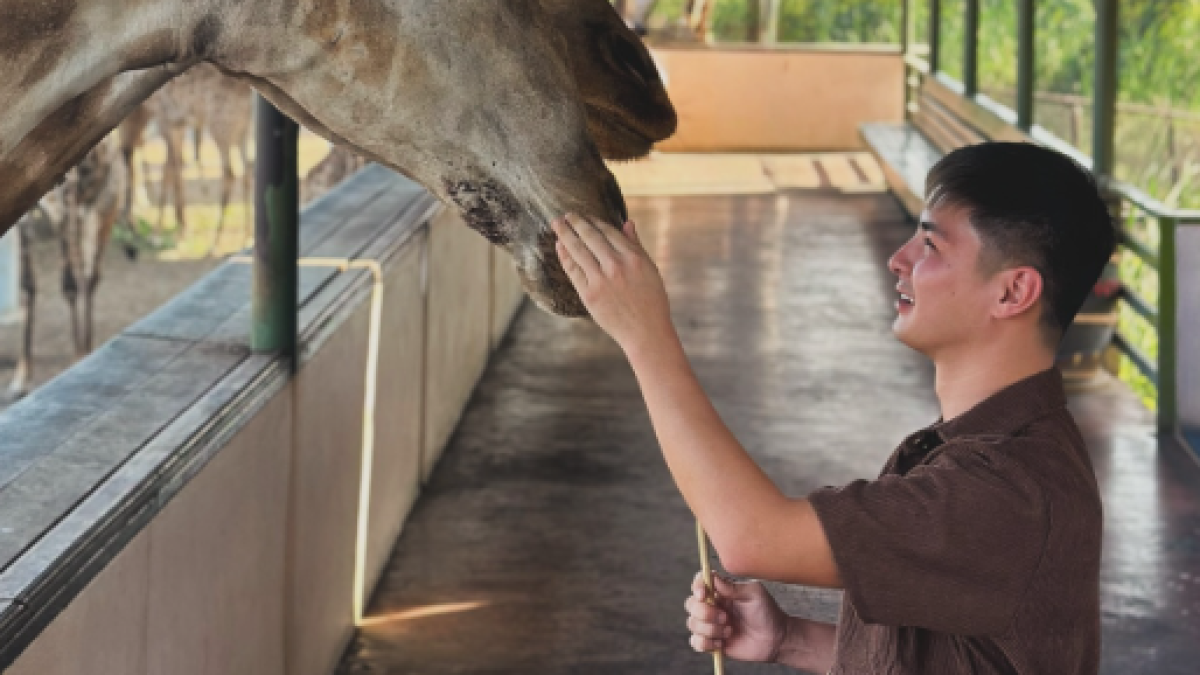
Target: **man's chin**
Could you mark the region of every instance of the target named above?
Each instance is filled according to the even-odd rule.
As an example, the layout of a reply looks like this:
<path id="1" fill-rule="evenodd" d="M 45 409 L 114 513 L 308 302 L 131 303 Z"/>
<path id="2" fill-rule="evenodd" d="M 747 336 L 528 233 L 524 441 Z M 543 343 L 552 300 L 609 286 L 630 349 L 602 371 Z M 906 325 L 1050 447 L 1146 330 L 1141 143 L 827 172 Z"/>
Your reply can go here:
<path id="1" fill-rule="evenodd" d="M 909 326 L 904 324 L 901 317 L 897 317 L 892 326 L 893 335 L 903 344 L 917 351 L 922 351 L 913 339 L 912 332 Z"/>

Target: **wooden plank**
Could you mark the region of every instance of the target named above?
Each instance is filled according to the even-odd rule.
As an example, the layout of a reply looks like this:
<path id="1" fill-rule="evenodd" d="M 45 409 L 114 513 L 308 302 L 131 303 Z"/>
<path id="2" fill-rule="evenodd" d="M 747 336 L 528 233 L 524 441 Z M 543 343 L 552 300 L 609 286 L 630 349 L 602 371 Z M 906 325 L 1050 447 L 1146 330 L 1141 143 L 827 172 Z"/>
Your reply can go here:
<path id="1" fill-rule="evenodd" d="M 69 438 L 43 452 L 16 477 L 0 489 L 0 512 L 5 516 L 5 526 L 0 532 L 0 569 L 4 568 L 77 504 L 113 471 L 189 407 L 238 363 L 246 355 L 215 351 L 201 347 L 192 347 L 178 352 L 176 356 L 144 376 L 125 379 L 123 371 L 110 372 L 117 386 L 107 386 L 91 372 L 72 378 L 77 388 L 107 393 L 107 409 L 97 415 Z M 162 348 L 151 339 L 120 337 L 116 341 L 121 351 L 133 355 Z M 118 364 L 101 358 L 98 362 L 109 369 Z"/>
<path id="2" fill-rule="evenodd" d="M 941 106 L 955 114 L 967 124 L 975 129 L 981 137 L 993 140 L 1001 140 L 1021 142 L 1030 142 L 1030 138 L 1010 124 L 976 102 L 966 98 L 951 89 L 935 77 L 927 77 L 922 80 L 922 95 L 927 95 L 937 101 Z"/>
<path id="3" fill-rule="evenodd" d="M 761 160 L 766 174 L 770 179 L 776 189 L 815 189 L 821 187 L 821 177 L 814 164 L 815 160 L 813 155 L 806 154 L 802 155 L 788 155 L 780 156 L 764 155 Z"/>
<path id="4" fill-rule="evenodd" d="M 114 401 L 127 397 L 147 379 L 184 351 L 187 345 L 140 339 L 123 339 L 119 337 L 104 345 L 91 356 L 7 410 L 0 417 L 0 439 L 4 440 L 0 453 L 0 491 L 36 463 L 41 456 L 67 442 L 96 418 L 112 408 Z"/>
<path id="5" fill-rule="evenodd" d="M 832 187 L 843 190 L 853 190 L 859 188 L 862 182 L 857 173 L 848 162 L 845 156 L 838 154 L 823 154 L 817 159 L 824 168 Z"/>
<path id="6" fill-rule="evenodd" d="M 21 601 L 0 613 L 0 670 L 4 669 L 38 634 L 105 566 L 227 442 L 286 382 L 289 372 L 278 359 L 263 355 L 251 355 L 211 390 L 106 479 L 97 488 L 0 575 L 0 596 Z"/>

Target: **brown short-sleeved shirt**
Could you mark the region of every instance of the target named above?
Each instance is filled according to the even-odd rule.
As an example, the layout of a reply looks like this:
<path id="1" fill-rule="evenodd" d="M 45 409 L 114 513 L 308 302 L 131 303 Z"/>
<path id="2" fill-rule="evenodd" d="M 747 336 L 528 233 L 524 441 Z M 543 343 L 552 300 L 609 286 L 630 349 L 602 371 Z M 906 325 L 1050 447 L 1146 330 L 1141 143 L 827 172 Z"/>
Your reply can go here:
<path id="1" fill-rule="evenodd" d="M 1102 507 L 1093 469 L 1081 434 L 1067 409 L 1060 371 L 1052 368 L 1009 386 L 953 420 L 937 423 L 908 437 L 890 457 L 878 479 L 818 490 L 809 497 L 823 526 L 846 590 L 838 630 L 834 675 L 930 675 L 953 674 L 1092 675 L 1098 672 L 1100 647 L 1099 576 L 1102 530 Z"/>

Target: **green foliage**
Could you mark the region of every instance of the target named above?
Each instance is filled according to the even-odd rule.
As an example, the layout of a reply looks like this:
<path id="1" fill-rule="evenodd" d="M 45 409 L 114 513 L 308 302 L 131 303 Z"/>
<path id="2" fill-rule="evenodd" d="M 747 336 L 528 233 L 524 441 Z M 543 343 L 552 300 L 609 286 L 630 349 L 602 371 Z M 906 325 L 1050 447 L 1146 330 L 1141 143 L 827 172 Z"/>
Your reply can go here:
<path id="1" fill-rule="evenodd" d="M 827 0 L 780 0 L 779 42 L 838 42 L 861 43 L 898 43 L 900 36 L 900 6 L 898 2 L 882 2 L 878 0 L 842 0 L 835 2 Z"/>

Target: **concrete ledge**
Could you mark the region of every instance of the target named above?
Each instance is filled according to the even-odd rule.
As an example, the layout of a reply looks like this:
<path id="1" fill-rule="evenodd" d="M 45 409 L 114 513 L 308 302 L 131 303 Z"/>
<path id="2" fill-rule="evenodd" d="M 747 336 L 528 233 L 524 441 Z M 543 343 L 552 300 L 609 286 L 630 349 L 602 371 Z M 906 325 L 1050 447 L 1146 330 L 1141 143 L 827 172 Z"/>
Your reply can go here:
<path id="1" fill-rule="evenodd" d="M 310 376 L 312 394 L 300 396 L 289 365 L 273 355 L 252 354 L 248 348 L 252 266 L 231 260 L 34 394 L 0 414 L 0 670 L 14 666 L 17 673 L 75 672 L 65 665 L 47 670 L 44 654 L 85 649 L 76 632 L 101 631 L 104 608 L 89 600 L 85 621 L 71 604 L 133 542 L 155 552 L 153 541 L 187 543 L 188 536 L 150 527 L 179 493 L 190 492 L 189 504 L 220 504 L 222 491 L 252 487 L 220 484 L 228 479 L 195 480 L 249 427 L 272 402 L 286 396 L 290 402 L 272 407 L 276 420 L 298 430 L 302 418 L 314 429 L 302 454 L 290 436 L 242 439 L 237 461 L 262 468 L 268 455 L 290 458 L 278 471 L 323 477 L 323 466 L 343 456 L 358 456 L 366 422 L 364 380 L 369 330 L 380 331 L 370 309 L 377 282 L 370 270 L 308 265 L 301 269 L 299 371 L 321 359 L 324 373 L 354 373 L 335 400 L 321 393 L 330 376 Z M 369 462 L 346 464 L 349 480 L 342 510 L 361 522 L 334 524 L 354 537 L 374 536 L 365 546 L 373 560 L 355 559 L 355 575 L 374 578 L 416 494 L 420 449 L 423 376 L 428 225 L 443 208 L 425 190 L 387 169 L 372 165 L 305 210 L 300 221 L 302 258 L 365 259 L 377 263 L 391 289 L 405 298 L 398 309 L 384 308 L 386 329 L 397 335 L 370 336 L 389 351 L 379 362 L 403 370 L 404 381 L 386 390 L 387 404 L 410 407 L 407 426 L 376 425 L 384 464 L 411 478 L 382 477 L 380 485 L 406 493 L 405 498 L 361 502 L 362 482 L 372 482 Z M 291 492 L 286 501 L 286 550 L 264 556 L 315 571 L 309 585 L 341 588 L 342 577 L 327 578 L 319 526 L 313 548 L 293 548 L 296 529 L 317 526 Z M 214 651 L 178 673 L 208 672 L 221 661 L 222 624 L 235 617 L 208 616 L 209 625 L 154 627 L 161 640 L 201 641 L 191 649 Z M 226 607 L 230 599 L 290 607 L 283 587 L 247 590 L 224 578 L 197 577 L 184 585 L 211 590 L 211 601 Z M 484 344 L 493 342 L 493 317 L 510 316 L 520 297 L 506 290 L 490 292 L 478 322 Z M 154 607 L 170 607 L 172 588 L 156 584 L 162 573 L 118 574 L 101 585 L 139 583 Z M 272 518 L 247 512 L 247 522 L 204 526 L 206 551 L 218 551 L 253 519 L 260 531 Z M 341 609 L 336 617 L 289 617 L 287 630 L 307 631 L 305 621 L 345 622 Z M 137 673 L 147 673 L 163 647 L 123 645 L 125 652 L 149 649 Z M 323 644 L 307 646 L 327 656 L 342 649 L 326 632 Z M 244 645 L 238 649 L 285 650 L 282 636 L 275 645 Z M 198 514 L 177 515 L 170 523 L 197 523 Z M 39 635 L 70 617 L 69 640 L 62 629 Z M 348 580 L 339 602 L 354 605 Z M 285 663 L 281 658 L 253 658 L 244 663 Z M 282 485 L 292 492 L 299 484 L 284 474 Z M 166 559 L 149 554 L 151 572 Z M 35 642 L 41 646 L 27 659 L 18 659 Z M 123 593 L 106 591 L 96 597 L 119 598 Z M 217 672 L 236 672 L 231 661 Z M 357 594 L 371 591 L 356 581 Z M 395 361 L 406 349 L 412 357 Z M 212 645 L 203 635 L 214 630 Z"/>

